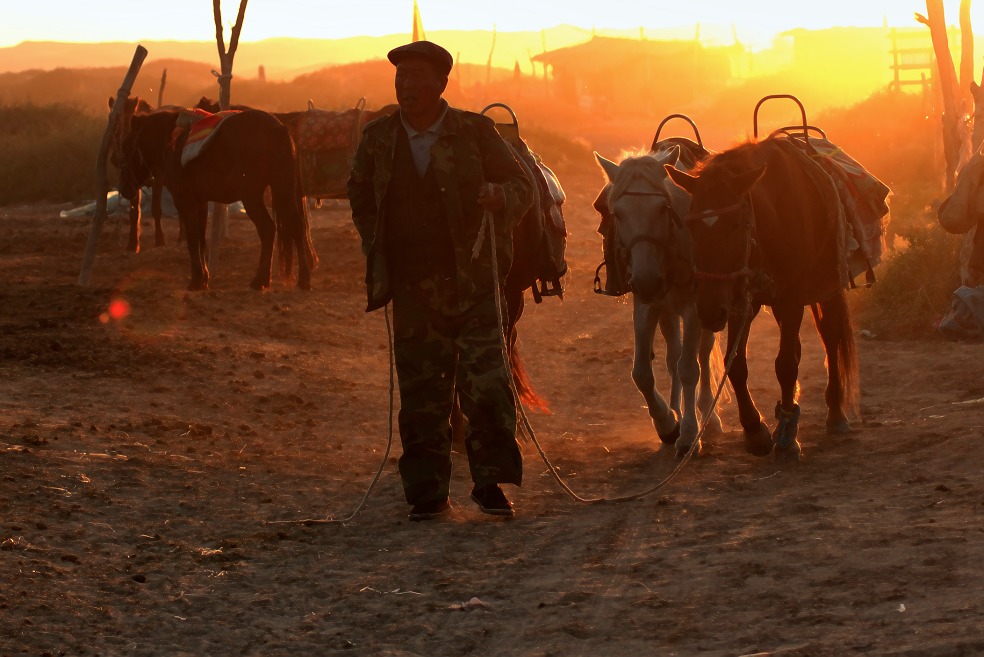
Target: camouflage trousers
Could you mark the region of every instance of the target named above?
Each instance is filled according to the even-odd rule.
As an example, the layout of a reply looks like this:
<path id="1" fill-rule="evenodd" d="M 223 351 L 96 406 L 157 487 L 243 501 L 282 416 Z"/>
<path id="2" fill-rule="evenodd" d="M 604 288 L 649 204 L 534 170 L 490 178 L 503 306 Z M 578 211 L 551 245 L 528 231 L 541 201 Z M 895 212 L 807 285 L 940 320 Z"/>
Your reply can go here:
<path id="1" fill-rule="evenodd" d="M 522 484 L 522 455 L 516 440 L 517 413 L 499 341 L 499 327 L 494 298 L 481 301 L 466 311 L 452 313 L 436 310 L 411 293 L 395 290 L 393 302 L 394 348 L 400 395 L 399 429 L 403 448 L 399 469 L 408 503 L 413 504 L 448 498 L 452 466 L 450 417 L 455 391 L 459 395 L 462 412 L 467 419 L 466 449 L 472 479 L 476 485 L 504 483 Z"/>

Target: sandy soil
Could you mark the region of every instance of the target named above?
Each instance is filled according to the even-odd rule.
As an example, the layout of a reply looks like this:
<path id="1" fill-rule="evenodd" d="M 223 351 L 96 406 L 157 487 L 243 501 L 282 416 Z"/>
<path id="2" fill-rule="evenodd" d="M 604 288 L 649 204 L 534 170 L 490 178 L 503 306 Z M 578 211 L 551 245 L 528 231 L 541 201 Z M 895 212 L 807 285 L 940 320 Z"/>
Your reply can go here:
<path id="1" fill-rule="evenodd" d="M 382 314 L 363 313 L 362 263 L 354 230 L 344 208 L 319 210 L 312 219 L 321 262 L 311 294 L 281 287 L 262 294 L 247 290 L 259 247 L 250 223 L 237 223 L 220 250 L 211 292 L 186 295 L 187 257 L 184 246 L 150 247 L 136 257 L 120 254 L 124 239 L 106 226 L 91 290 L 75 287 L 88 220 L 58 219 L 58 206 L 0 209 L 0 558 L 0 655 L 750 655 L 984 655 L 984 474 L 984 346 L 944 342 L 862 342 L 863 419 L 852 434 L 830 438 L 823 433 L 824 359 L 812 325 L 804 328 L 802 463 L 783 466 L 744 454 L 738 432 L 716 439 L 664 490 L 641 501 L 613 506 L 579 506 L 562 493 L 528 444 L 524 487 L 510 490 L 518 517 L 504 522 L 480 514 L 466 498 L 470 487 L 463 457 L 455 465 L 453 514 L 443 522 L 409 523 L 396 471 L 397 442 L 365 511 L 342 526 L 271 523 L 348 514 L 358 504 L 386 448 L 388 391 L 386 333 Z M 674 458 L 662 452 L 629 376 L 631 354 L 630 305 L 591 294 L 591 278 L 601 252 L 591 205 L 599 175 L 559 171 L 568 189 L 572 276 L 566 301 L 548 299 L 521 320 L 522 346 L 532 377 L 554 412 L 531 417 L 543 445 L 571 485 L 582 495 L 613 495 L 647 488 L 674 468 Z M 778 393 L 772 368 L 777 332 L 766 315 L 753 328 L 752 383 L 761 408 L 770 410 Z M 131 311 L 121 321 L 107 316 L 114 299 L 125 299 Z M 722 409 L 728 427 L 736 427 L 735 407 Z M 476 597 L 483 605 L 456 609 Z"/>

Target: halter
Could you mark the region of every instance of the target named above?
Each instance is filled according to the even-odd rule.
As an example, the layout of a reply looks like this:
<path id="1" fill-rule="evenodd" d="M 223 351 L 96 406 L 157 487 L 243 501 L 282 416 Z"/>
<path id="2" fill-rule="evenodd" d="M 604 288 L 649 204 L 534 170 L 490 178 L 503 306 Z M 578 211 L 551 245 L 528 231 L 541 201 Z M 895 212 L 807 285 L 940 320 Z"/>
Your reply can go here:
<path id="1" fill-rule="evenodd" d="M 741 221 L 745 229 L 744 235 L 745 249 L 741 268 L 728 273 L 717 273 L 701 271 L 694 264 L 693 271 L 696 281 L 712 281 L 723 282 L 748 279 L 755 275 L 759 271 L 751 267 L 751 256 L 757 244 L 755 237 L 755 219 L 754 210 L 750 193 L 746 194 L 734 204 L 718 209 L 710 209 L 695 213 L 688 214 L 686 221 L 691 223 L 734 212 L 742 212 Z"/>
<path id="2" fill-rule="evenodd" d="M 663 240 L 647 234 L 636 235 L 626 246 L 622 246 L 618 228 L 619 224 L 617 217 L 613 215 L 615 226 L 616 237 L 619 251 L 623 252 L 622 258 L 628 261 L 632 249 L 639 243 L 649 243 L 667 252 L 678 259 L 690 261 L 683 257 L 675 247 L 676 242 L 674 230 L 670 230 L 668 239 Z M 618 196 L 659 197 L 666 201 L 665 207 L 673 225 L 678 230 L 684 227 L 683 221 L 673 207 L 672 202 L 665 191 L 624 191 Z M 680 283 L 669 280 L 671 284 L 688 285 L 690 280 Z"/>

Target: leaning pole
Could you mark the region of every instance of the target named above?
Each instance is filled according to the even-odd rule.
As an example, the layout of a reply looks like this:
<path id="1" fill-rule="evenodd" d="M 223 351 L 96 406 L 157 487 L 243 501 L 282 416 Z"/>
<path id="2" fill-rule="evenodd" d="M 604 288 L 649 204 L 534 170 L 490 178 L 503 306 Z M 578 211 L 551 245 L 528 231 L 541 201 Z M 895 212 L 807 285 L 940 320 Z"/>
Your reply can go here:
<path id="1" fill-rule="evenodd" d="M 107 126 L 101 144 L 96 163 L 96 207 L 77 285 L 85 287 L 89 286 L 99 238 L 107 213 L 108 176 L 107 171 L 107 159 L 114 127 L 124 109 L 133 85 L 148 52 L 143 46 L 138 45 L 133 56 L 130 66 L 123 81 L 109 115 Z"/>

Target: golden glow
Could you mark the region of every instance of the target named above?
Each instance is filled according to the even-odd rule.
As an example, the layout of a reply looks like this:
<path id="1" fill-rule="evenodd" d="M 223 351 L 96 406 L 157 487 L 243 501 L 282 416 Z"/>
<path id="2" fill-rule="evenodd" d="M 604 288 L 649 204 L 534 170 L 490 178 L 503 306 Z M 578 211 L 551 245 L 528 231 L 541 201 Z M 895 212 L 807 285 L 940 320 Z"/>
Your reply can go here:
<path id="1" fill-rule="evenodd" d="M 732 24 L 743 42 L 766 43 L 772 34 L 797 27 L 818 28 L 837 26 L 914 26 L 913 10 L 925 11 L 924 3 L 893 0 L 828 0 L 821 4 L 759 0 L 704 0 L 682 3 L 677 0 L 548 0 L 532 3 L 519 0 L 503 0 L 492 3 L 466 2 L 459 0 L 418 0 L 424 26 L 429 36 L 441 30 L 464 30 L 535 31 L 560 25 L 576 26 L 583 30 L 606 29 L 657 31 L 684 27 L 691 35 L 699 22 L 707 37 L 730 39 Z M 211 3 L 200 0 L 174 0 L 164 3 L 137 3 L 121 0 L 93 0 L 86 2 L 45 0 L 27 3 L 8 3 L 0 27 L 0 46 L 39 40 L 77 41 L 214 40 L 214 28 Z M 276 37 L 333 38 L 410 33 L 413 0 L 362 0 L 357 4 L 311 2 L 307 0 L 257 0 L 248 4 L 242 36 L 244 42 Z M 223 17 L 227 27 L 234 22 L 239 3 L 234 0 L 222 1 Z M 946 2 L 951 22 L 956 23 L 957 2 Z"/>

